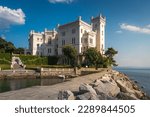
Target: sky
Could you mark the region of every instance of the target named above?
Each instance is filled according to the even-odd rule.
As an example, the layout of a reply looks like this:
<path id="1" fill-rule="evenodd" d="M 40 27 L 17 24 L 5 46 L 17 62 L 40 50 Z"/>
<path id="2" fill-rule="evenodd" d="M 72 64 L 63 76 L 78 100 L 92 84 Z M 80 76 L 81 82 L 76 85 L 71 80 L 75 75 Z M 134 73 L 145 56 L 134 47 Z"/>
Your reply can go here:
<path id="1" fill-rule="evenodd" d="M 120 67 L 150 67 L 150 0 L 0 0 L 0 36 L 4 37 L 8 41 L 10 41 L 14 43 L 16 47 L 21 47 L 28 48 L 28 36 L 29 32 L 33 29 L 38 32 L 42 32 L 45 28 L 50 29 L 56 28 L 58 24 L 64 24 L 69 22 L 74 21 L 79 17 L 77 16 L 82 16 L 82 19 L 87 22 L 90 23 L 91 16 L 98 16 L 100 13 L 107 18 L 106 25 L 106 48 L 111 47 L 115 48 L 118 52 L 118 54 L 115 58 Z"/>

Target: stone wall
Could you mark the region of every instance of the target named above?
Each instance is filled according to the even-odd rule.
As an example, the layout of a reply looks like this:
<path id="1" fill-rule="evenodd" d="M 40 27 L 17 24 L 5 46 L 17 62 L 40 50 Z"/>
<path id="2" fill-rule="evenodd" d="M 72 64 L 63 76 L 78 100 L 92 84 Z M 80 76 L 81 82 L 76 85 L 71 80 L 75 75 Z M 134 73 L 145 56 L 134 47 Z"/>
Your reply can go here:
<path id="1" fill-rule="evenodd" d="M 1 71 L 0 72 L 0 79 L 7 78 L 26 78 L 28 76 L 32 76 L 32 78 L 35 77 L 35 79 L 37 75 L 38 77 L 38 73 L 36 71 L 32 70 L 3 70 Z"/>
<path id="2" fill-rule="evenodd" d="M 40 71 L 40 75 L 43 76 L 51 76 L 64 75 L 74 75 L 75 73 L 73 68 L 41 68 Z"/>

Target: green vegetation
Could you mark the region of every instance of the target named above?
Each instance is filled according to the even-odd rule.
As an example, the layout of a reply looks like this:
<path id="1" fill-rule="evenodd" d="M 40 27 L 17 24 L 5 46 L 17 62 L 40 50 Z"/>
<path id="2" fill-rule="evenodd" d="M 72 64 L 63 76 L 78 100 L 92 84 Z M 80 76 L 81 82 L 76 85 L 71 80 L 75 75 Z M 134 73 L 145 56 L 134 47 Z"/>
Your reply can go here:
<path id="1" fill-rule="evenodd" d="M 117 51 L 113 48 L 108 48 L 106 52 L 105 51 L 106 58 L 107 56 L 107 61 L 109 66 L 114 65 L 112 66 L 117 66 L 115 59 L 114 61 L 114 57 L 117 53 L 118 55 L 118 51 Z"/>
<path id="2" fill-rule="evenodd" d="M 62 51 L 64 55 L 67 59 L 69 61 L 68 64 L 69 62 L 71 66 L 74 67 L 77 65 L 77 50 L 73 47 L 69 45 L 67 45 L 63 47 Z"/>
<path id="3" fill-rule="evenodd" d="M 20 48 L 15 49 L 14 53 L 17 54 L 24 54 L 24 48 L 18 47 Z"/>
<path id="4" fill-rule="evenodd" d="M 10 53 L 14 52 L 15 48 L 16 49 L 13 43 L 9 42 L 8 42 L 0 37 L 0 53 Z"/>
<path id="5" fill-rule="evenodd" d="M 10 69 L 10 65 L 6 64 L 0 64 L 0 66 L 1 70 L 5 70 Z"/>
<path id="6" fill-rule="evenodd" d="M 85 53 L 86 60 L 89 66 L 90 65 L 94 65 L 97 69 L 99 61 L 103 60 L 102 59 L 102 58 L 101 54 L 95 49 L 97 48 L 91 48 L 87 49 L 87 51 Z"/>
<path id="7" fill-rule="evenodd" d="M 50 56 L 46 57 L 40 56 L 26 55 L 19 55 L 18 57 L 20 58 L 25 65 L 56 65 L 59 58 L 55 56 Z"/>
<path id="8" fill-rule="evenodd" d="M 11 60 L 11 54 L 7 53 L 0 53 L 0 64 L 10 64 Z"/>
<path id="9" fill-rule="evenodd" d="M 9 53 L 22 54 L 24 53 L 24 49 L 22 48 L 16 48 L 12 42 L 9 42 L 0 37 L 0 53 Z"/>
<path id="10" fill-rule="evenodd" d="M 48 63 L 48 57 L 32 56 L 33 55 L 19 55 L 19 57 L 24 64 L 27 65 L 47 65 Z"/>
<path id="11" fill-rule="evenodd" d="M 94 66 L 97 68 L 95 69 L 100 68 L 106 68 L 111 66 L 115 66 L 117 65 L 116 62 L 113 57 L 118 53 L 117 51 L 112 48 L 108 48 L 108 49 L 105 54 L 106 55 L 101 56 L 103 55 L 99 54 L 101 53 L 97 51 L 96 48 L 89 48 L 85 53 L 85 61 L 86 65 L 90 66 L 90 67 Z"/>

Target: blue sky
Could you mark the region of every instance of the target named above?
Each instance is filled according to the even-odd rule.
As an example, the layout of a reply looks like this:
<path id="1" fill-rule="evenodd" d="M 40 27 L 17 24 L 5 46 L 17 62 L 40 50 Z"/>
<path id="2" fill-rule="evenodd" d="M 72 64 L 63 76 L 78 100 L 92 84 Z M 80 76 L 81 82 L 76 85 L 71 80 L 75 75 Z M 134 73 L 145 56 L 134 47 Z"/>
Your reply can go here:
<path id="1" fill-rule="evenodd" d="M 90 17 L 99 15 L 101 12 L 107 18 L 106 33 L 106 47 L 111 47 L 115 48 L 119 52 L 116 57 L 117 63 L 118 61 L 119 66 L 142 67 L 150 67 L 150 12 L 149 14 L 150 8 L 150 0 L 0 0 L 0 36 L 7 38 L 5 39 L 12 42 L 18 47 L 28 47 L 28 36 L 29 32 L 33 29 L 40 32 L 44 30 L 44 28 L 53 29 L 59 24 L 63 24 L 72 21 L 76 20 L 78 16 L 82 16 L 82 19 L 87 22 L 90 22 Z"/>

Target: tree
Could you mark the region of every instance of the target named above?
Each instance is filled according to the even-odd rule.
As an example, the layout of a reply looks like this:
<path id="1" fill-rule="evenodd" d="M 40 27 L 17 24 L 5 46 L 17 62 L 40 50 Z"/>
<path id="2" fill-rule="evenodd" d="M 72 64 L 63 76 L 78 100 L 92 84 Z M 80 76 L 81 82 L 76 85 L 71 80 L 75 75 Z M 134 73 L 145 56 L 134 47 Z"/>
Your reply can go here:
<path id="1" fill-rule="evenodd" d="M 15 47 L 13 43 L 9 42 L 8 42 L 2 38 L 0 36 L 0 52 L 6 53 L 10 53 L 14 52 L 16 48 Z"/>
<path id="2" fill-rule="evenodd" d="M 24 48 L 18 47 L 20 48 L 18 48 L 13 52 L 16 54 L 24 54 Z"/>
<path id="3" fill-rule="evenodd" d="M 113 48 L 108 48 L 106 52 L 105 53 L 105 54 L 107 58 L 107 63 L 110 67 L 111 65 L 116 66 L 117 66 L 115 59 L 114 61 L 114 56 L 119 52 L 117 51 Z"/>
<path id="4" fill-rule="evenodd" d="M 71 66 L 75 67 L 77 64 L 77 50 L 73 47 L 69 45 L 64 46 L 62 49 L 62 53 L 63 51 L 64 56 L 68 57 L 67 58 L 70 62 Z"/>
<path id="5" fill-rule="evenodd" d="M 102 60 L 102 56 L 101 56 L 100 52 L 97 51 L 96 48 L 90 48 L 86 50 L 85 54 L 85 58 L 88 63 L 88 64 L 93 65 L 96 67 L 97 70 L 98 66 L 100 66 Z"/>

